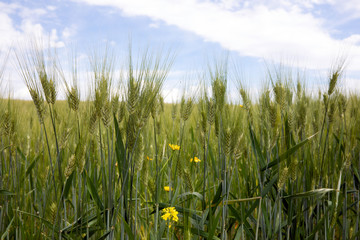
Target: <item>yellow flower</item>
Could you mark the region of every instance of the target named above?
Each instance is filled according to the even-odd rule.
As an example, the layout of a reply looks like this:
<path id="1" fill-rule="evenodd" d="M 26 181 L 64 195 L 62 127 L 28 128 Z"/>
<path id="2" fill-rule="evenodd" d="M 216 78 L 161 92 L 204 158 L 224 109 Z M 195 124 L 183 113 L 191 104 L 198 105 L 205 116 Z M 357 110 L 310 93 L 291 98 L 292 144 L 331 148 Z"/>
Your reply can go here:
<path id="1" fill-rule="evenodd" d="M 245 106 L 241 105 L 239 106 L 242 108 Z"/>
<path id="2" fill-rule="evenodd" d="M 163 214 L 161 217 L 163 220 L 168 221 L 169 229 L 172 225 L 171 224 L 171 221 L 173 221 L 177 222 L 179 220 L 178 217 L 178 211 L 176 211 L 175 207 L 167 207 L 169 208 L 165 208 L 162 210 Z"/>
<path id="3" fill-rule="evenodd" d="M 152 161 L 150 160 L 154 160 L 148 156 L 147 155 L 147 160 Z"/>
<path id="4" fill-rule="evenodd" d="M 176 151 L 174 150 L 180 150 L 180 146 L 179 146 L 175 144 L 169 144 L 169 146 L 172 150 Z"/>
<path id="5" fill-rule="evenodd" d="M 171 188 L 171 190 L 173 189 L 169 186 L 164 186 L 164 190 L 168 192 L 169 192 Z"/>
<path id="6" fill-rule="evenodd" d="M 191 158 L 190 161 L 191 162 L 195 161 L 193 162 L 197 163 L 202 161 L 198 158 L 196 157 L 195 157 L 193 158 Z"/>

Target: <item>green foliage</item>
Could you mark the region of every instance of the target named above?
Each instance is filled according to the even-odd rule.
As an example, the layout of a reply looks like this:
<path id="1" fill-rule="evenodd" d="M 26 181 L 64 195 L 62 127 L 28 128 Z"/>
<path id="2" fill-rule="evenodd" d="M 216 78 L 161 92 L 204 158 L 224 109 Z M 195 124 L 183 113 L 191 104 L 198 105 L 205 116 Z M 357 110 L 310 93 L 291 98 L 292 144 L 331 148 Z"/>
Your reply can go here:
<path id="1" fill-rule="evenodd" d="M 227 100 L 227 63 L 217 65 L 210 71 L 211 97 L 205 90 L 198 96 L 183 97 L 180 103 L 165 104 L 160 93 L 172 62 L 172 56 L 145 53 L 138 63 L 134 63 L 130 52 L 128 68 L 122 70 L 128 74 L 116 85 L 114 74 L 114 63 L 108 48 L 101 58 L 98 54 L 91 59 L 93 85 L 87 101 L 81 101 L 77 80 L 76 59 L 73 68 L 72 79 L 67 79 L 53 56 L 45 57 L 40 47 L 35 45 L 29 54 L 17 54 L 20 70 L 32 98 L 32 102 L 1 98 L 0 103 L 0 225 L 1 239 L 193 239 L 321 239 L 332 238 L 354 239 L 359 236 L 360 140 L 359 96 L 344 94 L 336 88 L 344 70 L 342 63 L 330 73 L 329 89 L 315 97 L 306 94 L 306 89 L 298 79 L 294 87 L 290 76 L 281 70 L 269 74 L 271 88 L 266 86 L 256 101 L 241 84 L 239 90 L 242 106 L 232 103 Z M 59 81 L 65 84 L 66 101 L 57 100 Z M 172 207 L 175 215 L 165 220 L 163 209 Z"/>

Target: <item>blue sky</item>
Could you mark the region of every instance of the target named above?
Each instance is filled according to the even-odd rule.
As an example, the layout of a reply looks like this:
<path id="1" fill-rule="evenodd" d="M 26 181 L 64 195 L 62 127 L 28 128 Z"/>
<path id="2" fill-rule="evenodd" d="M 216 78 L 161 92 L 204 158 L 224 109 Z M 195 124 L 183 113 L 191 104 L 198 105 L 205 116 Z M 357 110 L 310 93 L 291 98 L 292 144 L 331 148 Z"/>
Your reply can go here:
<path id="1" fill-rule="evenodd" d="M 130 35 L 134 50 L 148 48 L 156 50 L 162 47 L 176 52 L 175 62 L 164 88 L 167 102 L 175 99 L 181 94 L 185 80 L 190 88 L 196 88 L 200 76 L 214 59 L 229 54 L 231 65 L 238 65 L 247 86 L 253 92 L 260 90 L 266 74 L 266 64 L 281 62 L 295 69 L 306 70 L 309 88 L 323 87 L 329 69 L 338 56 L 347 56 L 347 67 L 343 86 L 347 89 L 360 91 L 360 0 L 339 1 L 335 0 L 255 0 L 251 1 L 235 0 L 126 0 L 22 1 L 0 1 L 0 52 L 2 59 L 10 47 L 14 48 L 34 34 L 46 39 L 50 36 L 52 46 L 57 47 L 61 57 L 68 47 L 75 48 L 85 66 L 87 62 L 86 55 L 94 48 L 108 44 L 117 54 L 119 62 L 125 62 Z M 19 98 L 29 98 L 25 85 L 15 70 L 13 58 L 10 55 L 3 81 L 9 81 L 14 97 Z M 230 81 L 232 93 L 236 96 L 235 83 Z M 82 79 L 83 85 L 87 84 L 86 79 Z"/>

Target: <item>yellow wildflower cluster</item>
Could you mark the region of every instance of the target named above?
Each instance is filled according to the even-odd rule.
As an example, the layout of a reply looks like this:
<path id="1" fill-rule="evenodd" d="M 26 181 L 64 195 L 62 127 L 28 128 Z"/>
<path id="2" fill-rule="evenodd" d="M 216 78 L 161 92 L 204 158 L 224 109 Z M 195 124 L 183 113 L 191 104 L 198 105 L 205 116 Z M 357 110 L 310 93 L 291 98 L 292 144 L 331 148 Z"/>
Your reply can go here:
<path id="1" fill-rule="evenodd" d="M 191 162 L 195 161 L 193 162 L 197 163 L 202 161 L 198 158 L 196 157 L 195 157 L 193 158 L 191 158 L 190 161 Z"/>
<path id="2" fill-rule="evenodd" d="M 164 190 L 168 192 L 170 191 L 171 187 L 169 186 L 164 186 Z"/>
<path id="3" fill-rule="evenodd" d="M 149 161 L 154 160 L 148 156 L 147 157 L 148 162 Z"/>
<path id="4" fill-rule="evenodd" d="M 175 144 L 169 144 L 169 146 L 172 150 L 176 151 L 174 150 L 180 150 L 180 146 L 179 146 Z"/>
<path id="5" fill-rule="evenodd" d="M 162 210 L 163 214 L 163 215 L 160 217 L 166 221 L 168 221 L 169 228 L 171 228 L 171 222 L 173 221 L 177 222 L 179 220 L 178 217 L 178 211 L 176 211 L 175 207 L 167 207 L 169 208 L 165 208 Z"/>

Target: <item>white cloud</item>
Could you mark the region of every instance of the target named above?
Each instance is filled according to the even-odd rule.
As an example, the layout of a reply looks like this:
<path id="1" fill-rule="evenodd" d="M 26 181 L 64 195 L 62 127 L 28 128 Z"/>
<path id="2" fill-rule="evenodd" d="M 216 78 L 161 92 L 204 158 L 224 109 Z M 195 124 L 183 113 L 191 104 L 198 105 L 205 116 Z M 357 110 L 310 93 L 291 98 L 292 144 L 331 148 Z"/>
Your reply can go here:
<path id="1" fill-rule="evenodd" d="M 308 0 L 304 6 L 300 1 L 255 1 L 256 5 L 242 0 L 240 5 L 233 1 L 223 1 L 217 2 L 190 0 L 181 1 L 169 0 L 134 0 L 130 1 L 124 0 L 115 1 L 109 0 L 79 0 L 89 4 L 115 7 L 121 10 L 126 16 L 147 16 L 156 21 L 162 21 L 169 25 L 173 25 L 201 36 L 204 40 L 218 43 L 226 49 L 238 52 L 240 55 L 264 58 L 274 58 L 285 55 L 293 57 L 298 62 L 299 66 L 314 69 L 328 68 L 333 60 L 343 51 L 348 54 L 353 61 L 348 66 L 348 70 L 360 70 L 360 47 L 348 41 L 331 38 L 330 31 L 326 28 L 324 19 L 318 18 L 309 12 L 303 10 L 306 5 L 309 9 L 320 4 L 330 4 L 334 6 L 338 3 L 328 0 Z M 345 52 L 351 48 L 351 52 Z"/>
<path id="2" fill-rule="evenodd" d="M 61 48 L 65 46 L 64 42 L 60 41 L 58 36 L 57 31 L 56 29 L 52 29 L 51 32 L 49 40 L 50 42 L 50 46 L 53 47 L 57 48 Z"/>
<path id="3" fill-rule="evenodd" d="M 0 33 L 1 31 L 0 38 L 0 50 L 4 50 L 9 48 L 11 45 L 13 40 L 18 38 L 21 34 L 13 27 L 13 23 L 11 18 L 6 14 L 2 13 L 0 13 Z"/>
<path id="4" fill-rule="evenodd" d="M 41 21 L 50 9 L 30 9 L 17 4 L 8 4 L 0 2 L 0 60 L 3 60 L 11 48 L 25 50 L 29 44 L 28 39 L 36 37 L 45 41 L 49 41 L 50 46 L 59 48 L 65 46 L 56 29 L 52 29 L 48 33 L 44 28 Z M 9 90 L 13 92 L 13 97 L 20 99 L 29 99 L 30 97 L 27 89 L 18 73 L 15 56 L 11 51 L 6 64 L 1 86 L 0 87 L 5 90 L 5 86 L 9 86 Z"/>
<path id="5" fill-rule="evenodd" d="M 353 35 L 352 35 L 349 37 L 345 39 L 344 40 L 344 41 L 351 45 L 360 45 L 360 34 L 355 34 Z"/>
<path id="6" fill-rule="evenodd" d="M 5 14 L 9 14 L 14 13 L 14 11 L 20 7 L 19 5 L 14 3 L 10 4 L 5 3 L 1 2 L 0 1 L 0 5 L 1 13 Z"/>
<path id="7" fill-rule="evenodd" d="M 47 10 L 41 8 L 31 9 L 23 7 L 21 7 L 17 8 L 21 11 L 19 11 L 19 16 L 23 19 L 29 19 L 33 20 L 38 19 L 43 16 L 47 14 Z"/>
<path id="8" fill-rule="evenodd" d="M 348 17 L 349 19 L 358 18 L 360 17 L 360 5 L 358 0 L 349 0 L 345 1 L 337 0 L 338 1 L 333 1 L 333 5 L 335 6 L 337 10 L 345 14 L 348 14 Z"/>
<path id="9" fill-rule="evenodd" d="M 159 28 L 159 24 L 157 23 L 152 23 L 148 25 L 150 26 L 148 27 L 153 28 Z"/>
<path id="10" fill-rule="evenodd" d="M 348 78 L 343 80 L 342 85 L 345 89 L 345 91 L 347 91 L 358 93 L 360 92 L 360 78 L 356 79 L 357 78 Z"/>
<path id="11" fill-rule="evenodd" d="M 55 11 L 57 8 L 54 6 L 50 5 L 46 7 L 47 9 L 51 11 Z"/>
<path id="12" fill-rule="evenodd" d="M 39 20 L 42 16 L 46 15 L 47 10 L 39 8 L 35 9 L 31 9 L 15 4 L 8 4 L 0 2 L 0 9 L 1 7 L 0 16 L 0 51 L 7 51 L 12 46 L 16 47 L 19 45 L 21 45 L 29 39 L 29 37 L 37 37 L 41 39 L 50 39 L 50 46 L 57 47 L 63 47 L 64 43 L 59 39 L 56 29 L 52 29 L 48 34 L 41 24 Z M 19 23 L 15 23 L 13 19 L 14 16 L 16 16 L 20 19 Z"/>
<path id="13" fill-rule="evenodd" d="M 13 95 L 15 99 L 17 99 L 30 100 L 31 98 L 30 93 L 29 95 L 29 90 L 23 85 L 19 88 L 14 88 L 13 91 Z"/>
<path id="14" fill-rule="evenodd" d="M 64 40 L 68 40 L 69 39 L 76 34 L 77 30 L 76 26 L 74 25 L 73 25 L 69 27 L 65 27 L 62 32 L 61 35 Z"/>
<path id="15" fill-rule="evenodd" d="M 34 23 L 30 20 L 26 19 L 22 21 L 20 26 L 21 32 L 18 33 L 21 34 L 21 40 L 25 40 L 30 34 L 34 36 L 43 36 L 43 32 L 44 32 L 42 25 L 38 23 Z M 19 40 L 20 39 L 16 40 L 19 41 Z"/>
<path id="16" fill-rule="evenodd" d="M 164 88 L 162 91 L 162 96 L 164 97 L 164 101 L 167 103 L 170 103 L 179 102 L 181 98 L 182 94 L 181 89 L 177 88 Z"/>

